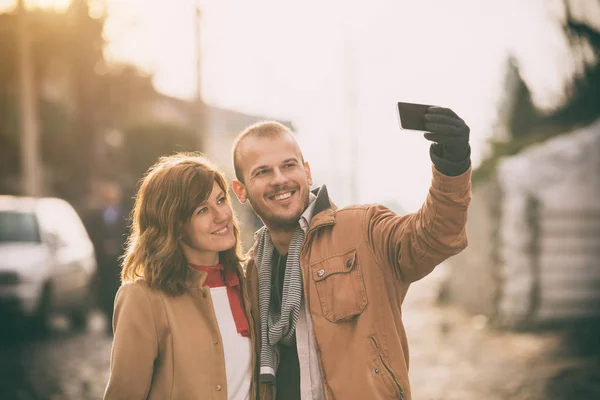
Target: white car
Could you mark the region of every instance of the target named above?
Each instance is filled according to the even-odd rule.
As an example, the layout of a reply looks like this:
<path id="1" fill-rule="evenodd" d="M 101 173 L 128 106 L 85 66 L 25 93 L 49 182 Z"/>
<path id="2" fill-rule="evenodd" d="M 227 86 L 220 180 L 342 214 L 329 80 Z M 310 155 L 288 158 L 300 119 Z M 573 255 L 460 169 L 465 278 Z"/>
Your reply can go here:
<path id="1" fill-rule="evenodd" d="M 74 326 L 80 328 L 85 326 L 90 305 L 92 280 L 97 268 L 94 249 L 84 225 L 76 212 L 68 202 L 57 198 L 36 198 L 2 195 L 0 199 L 0 313 L 27 317 L 40 324 L 42 328 L 46 327 L 50 316 L 57 312 L 66 313 L 70 318 Z"/>

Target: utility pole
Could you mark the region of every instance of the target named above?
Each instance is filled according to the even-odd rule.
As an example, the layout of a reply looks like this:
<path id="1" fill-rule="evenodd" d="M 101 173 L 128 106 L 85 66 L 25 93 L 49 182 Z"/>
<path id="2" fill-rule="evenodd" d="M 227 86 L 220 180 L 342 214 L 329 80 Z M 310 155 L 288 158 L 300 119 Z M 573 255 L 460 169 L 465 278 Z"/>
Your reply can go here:
<path id="1" fill-rule="evenodd" d="M 34 196 L 40 196 L 42 191 L 40 148 L 40 134 L 36 87 L 35 87 L 33 66 L 31 50 L 31 41 L 29 27 L 29 19 L 24 0 L 18 0 L 17 7 L 18 31 L 18 62 L 20 105 L 20 130 L 21 174 L 22 190 L 25 195 Z"/>
<path id="2" fill-rule="evenodd" d="M 209 135 L 210 117 L 208 108 L 202 98 L 202 77 L 201 68 L 202 64 L 201 39 L 201 7 L 200 0 L 196 0 L 195 5 L 195 33 L 196 67 L 196 78 L 195 109 L 196 139 L 196 150 L 205 152 L 209 149 L 204 148 L 208 145 Z"/>
<path id="3" fill-rule="evenodd" d="M 344 78 L 345 92 L 347 103 L 346 105 L 348 113 L 348 136 L 350 148 L 350 158 L 348 166 L 349 176 L 350 202 L 353 204 L 358 204 L 360 200 L 359 195 L 360 182 L 359 177 L 360 164 L 359 145 L 358 112 L 358 91 L 357 82 L 358 76 L 356 52 L 352 27 L 353 20 L 350 5 L 346 10 L 343 21 L 343 46 Z"/>
<path id="4" fill-rule="evenodd" d="M 73 170 L 72 181 L 69 190 L 69 196 L 71 201 L 78 205 L 91 190 L 91 182 L 94 176 L 94 167 L 97 161 L 94 151 L 98 136 L 97 111 L 95 103 L 95 91 L 97 90 L 94 69 L 96 62 L 102 58 L 100 43 L 93 42 L 97 39 L 93 22 L 89 15 L 89 7 L 88 0 L 72 0 L 68 11 L 71 23 L 70 32 L 73 40 L 69 43 L 69 58 L 72 64 L 70 75 L 74 101 L 74 123 L 76 146 L 76 151 L 71 161 Z M 95 43 L 91 47 L 90 43 Z"/>

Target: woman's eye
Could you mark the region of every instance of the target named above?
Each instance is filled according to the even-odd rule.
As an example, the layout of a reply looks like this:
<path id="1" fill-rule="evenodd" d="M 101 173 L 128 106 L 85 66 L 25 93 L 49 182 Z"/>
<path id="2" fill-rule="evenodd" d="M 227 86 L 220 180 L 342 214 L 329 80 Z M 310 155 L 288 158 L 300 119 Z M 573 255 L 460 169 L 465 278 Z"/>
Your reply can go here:
<path id="1" fill-rule="evenodd" d="M 225 202 L 227 200 L 225 199 L 227 198 L 223 197 L 218 200 L 218 204 L 221 204 Z"/>
<path id="2" fill-rule="evenodd" d="M 207 210 L 207 208 L 205 207 L 198 209 L 196 212 L 197 215 L 205 213 Z"/>

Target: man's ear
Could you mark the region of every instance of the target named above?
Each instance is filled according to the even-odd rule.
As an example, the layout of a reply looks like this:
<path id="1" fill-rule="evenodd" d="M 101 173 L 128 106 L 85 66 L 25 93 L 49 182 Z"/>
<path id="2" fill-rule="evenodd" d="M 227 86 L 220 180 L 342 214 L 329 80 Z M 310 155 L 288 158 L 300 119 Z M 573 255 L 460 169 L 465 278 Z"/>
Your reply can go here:
<path id="1" fill-rule="evenodd" d="M 304 167 L 307 178 L 307 179 L 309 186 L 312 185 L 313 181 L 312 182 L 312 177 L 309 163 L 306 160 L 304 163 Z"/>
<path id="2" fill-rule="evenodd" d="M 247 199 L 246 194 L 246 190 L 244 184 L 240 181 L 236 179 L 232 181 L 232 188 L 238 199 L 242 204 L 246 203 Z"/>

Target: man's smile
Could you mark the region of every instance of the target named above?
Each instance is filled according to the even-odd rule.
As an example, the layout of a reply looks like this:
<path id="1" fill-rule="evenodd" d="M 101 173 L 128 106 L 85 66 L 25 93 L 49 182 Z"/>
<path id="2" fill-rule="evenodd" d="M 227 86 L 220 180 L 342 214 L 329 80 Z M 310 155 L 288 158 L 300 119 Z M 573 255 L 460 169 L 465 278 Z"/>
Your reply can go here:
<path id="1" fill-rule="evenodd" d="M 283 202 L 291 198 L 296 192 L 296 190 L 288 190 L 290 191 L 279 192 L 276 194 L 266 197 L 270 200 L 279 202 Z"/>

